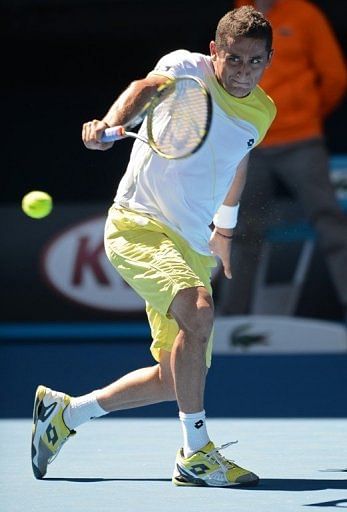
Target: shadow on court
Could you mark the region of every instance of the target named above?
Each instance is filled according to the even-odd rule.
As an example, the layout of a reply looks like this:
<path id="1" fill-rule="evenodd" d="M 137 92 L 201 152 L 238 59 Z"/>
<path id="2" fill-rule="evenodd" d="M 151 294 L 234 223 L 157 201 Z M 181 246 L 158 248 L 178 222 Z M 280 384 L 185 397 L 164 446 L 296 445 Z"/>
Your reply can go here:
<path id="1" fill-rule="evenodd" d="M 335 469 L 331 469 L 321 470 L 321 472 L 347 472 L 347 468 L 342 469 L 338 469 L 334 468 Z"/>
<path id="2" fill-rule="evenodd" d="M 258 486 L 254 488 L 254 490 L 261 491 L 310 491 L 332 489 L 347 489 L 347 480 L 305 479 L 268 479 L 260 479 Z"/>
<path id="3" fill-rule="evenodd" d="M 344 499 L 340 500 L 336 500 L 318 503 L 316 503 L 305 505 L 303 506 L 314 507 L 330 507 L 347 508 L 347 499 Z"/>
<path id="4" fill-rule="evenodd" d="M 243 490 L 241 489 L 263 491 L 309 491 L 316 490 L 339 489 L 347 489 L 347 480 L 295 479 L 265 479 L 260 480 L 259 484 L 256 486 L 235 487 L 234 489 Z M 113 481 L 118 482 L 171 482 L 171 478 L 99 478 L 95 477 L 85 478 L 78 478 L 60 477 L 56 478 L 46 478 L 42 481 L 60 481 L 80 483 L 89 483 Z M 233 489 L 232 487 L 226 489 Z"/>
<path id="5" fill-rule="evenodd" d="M 149 482 L 171 482 L 171 478 L 91 478 L 67 478 L 63 477 L 53 478 L 48 477 L 41 480 L 44 481 L 60 481 L 69 482 L 84 483 L 105 482 L 110 481 L 127 482 L 136 481 L 140 482 L 144 481 Z"/>

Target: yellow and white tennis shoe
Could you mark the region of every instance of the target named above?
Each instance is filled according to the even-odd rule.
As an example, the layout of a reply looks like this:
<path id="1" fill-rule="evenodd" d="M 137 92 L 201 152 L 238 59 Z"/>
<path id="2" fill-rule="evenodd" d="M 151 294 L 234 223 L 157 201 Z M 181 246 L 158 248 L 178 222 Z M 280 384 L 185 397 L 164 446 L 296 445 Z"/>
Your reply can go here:
<path id="1" fill-rule="evenodd" d="M 44 386 L 40 385 L 36 391 L 33 414 L 32 439 L 31 452 L 33 475 L 38 479 L 43 478 L 47 471 L 47 465 L 52 462 L 57 455 L 62 446 L 70 436 L 76 434 L 75 430 L 71 430 L 64 424 L 63 413 L 72 398 L 68 395 L 60 392 L 54 391 Z"/>
<path id="2" fill-rule="evenodd" d="M 182 448 L 177 454 L 174 472 L 172 480 L 175 485 L 182 486 L 202 486 L 221 487 L 244 486 L 251 486 L 256 485 L 259 481 L 259 477 L 253 473 L 237 465 L 232 461 L 225 459 L 218 451 L 235 443 L 232 442 L 225 444 L 220 447 L 216 448 L 212 442 L 210 442 L 190 457 L 184 458 Z"/>

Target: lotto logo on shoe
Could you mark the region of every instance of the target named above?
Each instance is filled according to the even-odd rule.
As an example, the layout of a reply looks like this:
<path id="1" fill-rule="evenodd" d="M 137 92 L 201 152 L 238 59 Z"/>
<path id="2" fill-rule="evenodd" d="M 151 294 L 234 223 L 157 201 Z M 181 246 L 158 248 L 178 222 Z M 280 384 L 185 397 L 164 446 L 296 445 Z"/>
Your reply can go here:
<path id="1" fill-rule="evenodd" d="M 204 424 L 203 420 L 198 420 L 200 421 L 197 421 L 194 425 L 196 429 L 200 429 Z"/>
<path id="2" fill-rule="evenodd" d="M 42 268 L 45 279 L 54 290 L 66 298 L 82 305 L 107 311 L 132 312 L 138 312 L 144 309 L 144 302 L 117 273 L 108 260 L 105 253 L 103 240 L 105 217 L 98 217 L 70 227 L 61 233 L 50 242 L 44 251 L 42 261 Z"/>
<path id="3" fill-rule="evenodd" d="M 191 468 L 190 468 L 193 473 L 198 476 L 206 473 L 209 469 L 205 464 L 194 464 L 196 465 L 192 465 Z"/>
<path id="4" fill-rule="evenodd" d="M 50 443 L 54 446 L 58 440 L 58 437 L 56 429 L 52 424 L 49 424 L 46 430 L 46 433 L 49 444 Z"/>

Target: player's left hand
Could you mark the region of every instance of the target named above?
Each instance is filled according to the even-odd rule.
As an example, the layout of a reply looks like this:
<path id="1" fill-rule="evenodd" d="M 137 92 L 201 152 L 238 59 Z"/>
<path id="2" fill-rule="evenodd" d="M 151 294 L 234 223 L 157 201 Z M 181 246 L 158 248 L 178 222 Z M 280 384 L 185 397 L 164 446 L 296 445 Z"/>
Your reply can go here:
<path id="1" fill-rule="evenodd" d="M 224 237 L 219 234 L 216 229 L 212 233 L 210 238 L 209 245 L 212 254 L 220 258 L 223 266 L 225 276 L 229 279 L 233 278 L 232 277 L 230 262 L 232 240 Z M 229 232 L 228 235 L 231 236 L 231 232 Z"/>

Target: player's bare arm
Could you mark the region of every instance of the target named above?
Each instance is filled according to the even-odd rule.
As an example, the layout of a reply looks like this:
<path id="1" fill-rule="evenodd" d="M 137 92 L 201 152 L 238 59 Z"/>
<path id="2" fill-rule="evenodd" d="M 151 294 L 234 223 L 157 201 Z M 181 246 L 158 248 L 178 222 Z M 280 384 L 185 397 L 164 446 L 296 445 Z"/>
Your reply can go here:
<path id="1" fill-rule="evenodd" d="M 232 279 L 232 274 L 230 264 L 231 245 L 233 233 L 233 229 L 229 228 L 215 227 L 211 235 L 209 245 L 212 253 L 220 258 L 222 262 L 225 276 L 229 279 Z M 239 204 L 246 181 L 248 160 L 249 156 L 247 154 L 241 161 L 237 169 L 234 179 L 223 203 L 226 206 L 235 207 Z"/>
<path id="2" fill-rule="evenodd" d="M 136 117 L 140 115 L 156 91 L 158 87 L 167 81 L 167 77 L 156 75 L 150 75 L 143 79 L 133 81 L 121 95 L 116 100 L 111 106 L 102 120 L 95 119 L 92 121 L 84 123 L 82 129 L 82 139 L 84 144 L 88 149 L 95 150 L 105 150 L 109 149 L 113 146 L 113 142 L 101 142 L 101 137 L 105 129 L 112 126 L 125 126 L 130 124 Z"/>

